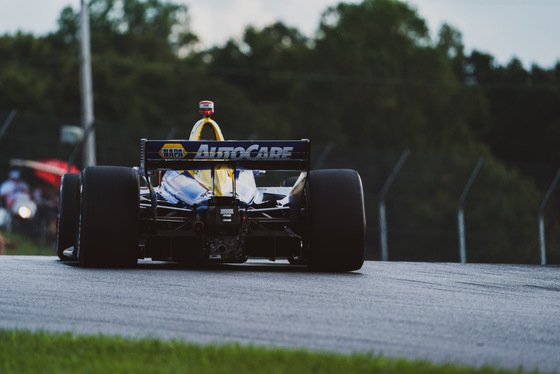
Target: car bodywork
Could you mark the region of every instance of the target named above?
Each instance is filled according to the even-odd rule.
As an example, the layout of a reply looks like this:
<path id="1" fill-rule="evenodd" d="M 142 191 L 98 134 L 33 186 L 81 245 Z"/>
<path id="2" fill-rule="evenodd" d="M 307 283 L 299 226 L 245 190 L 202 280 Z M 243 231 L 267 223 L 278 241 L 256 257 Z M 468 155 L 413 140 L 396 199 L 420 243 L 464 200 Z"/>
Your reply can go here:
<path id="1" fill-rule="evenodd" d="M 310 171 L 310 140 L 270 141 L 225 141 L 219 125 L 209 117 L 213 110 L 213 103 L 205 101 L 200 104 L 204 117 L 195 124 L 188 140 L 141 140 L 141 154 L 140 167 L 135 169 L 114 167 L 88 167 L 80 174 L 64 176 L 61 188 L 61 211 L 57 249 L 62 259 L 78 258 L 83 266 L 102 266 L 135 263 L 138 258 L 194 264 L 217 263 L 244 263 L 248 258 L 288 259 L 290 263 L 308 265 L 311 269 L 343 271 L 359 269 L 363 263 L 365 222 L 361 181 L 356 172 L 347 170 Z M 255 176 L 274 172 L 293 173 L 280 185 L 259 187 Z M 214 140 L 200 140 L 203 128 L 210 128 Z M 103 207 L 114 214 L 109 217 L 97 212 Z M 124 229 L 120 234 L 127 239 L 119 241 L 119 225 Z M 73 244 L 71 254 L 63 250 Z M 334 227 L 347 231 L 332 233 Z M 76 229 L 72 232 L 72 218 Z M 339 237 L 349 235 L 346 240 Z"/>

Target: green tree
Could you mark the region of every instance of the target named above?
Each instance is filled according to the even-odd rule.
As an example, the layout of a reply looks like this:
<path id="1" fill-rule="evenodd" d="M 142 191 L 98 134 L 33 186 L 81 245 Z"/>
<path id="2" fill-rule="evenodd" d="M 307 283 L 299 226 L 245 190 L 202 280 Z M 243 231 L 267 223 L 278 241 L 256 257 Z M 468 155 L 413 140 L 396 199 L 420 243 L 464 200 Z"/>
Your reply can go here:
<path id="1" fill-rule="evenodd" d="M 299 130 L 306 136 L 321 134 L 344 144 L 356 143 L 381 149 L 443 149 L 449 144 L 456 144 L 458 140 L 467 140 L 463 116 L 450 109 L 460 93 L 460 86 L 447 55 L 433 46 L 425 23 L 414 10 L 404 3 L 390 0 L 366 0 L 359 4 L 340 4 L 324 13 L 319 32 L 311 58 L 316 80 L 311 79 L 306 90 L 302 90 L 301 96 L 314 100 L 302 100 L 313 115 L 306 129 Z"/>
<path id="2" fill-rule="evenodd" d="M 293 128 L 297 125 L 289 120 L 299 117 L 295 110 L 296 93 L 305 83 L 300 81 L 300 73 L 304 68 L 310 49 L 308 39 L 301 34 L 297 29 L 291 28 L 280 22 L 277 22 L 261 29 L 249 26 L 245 30 L 241 44 L 230 39 L 223 47 L 215 47 L 208 51 L 206 56 L 209 60 L 208 68 L 210 74 L 222 77 L 226 82 L 230 83 L 243 90 L 251 102 L 241 106 L 251 106 L 248 110 L 248 117 L 245 121 L 252 135 L 260 137 L 291 137 L 294 133 Z"/>
<path id="3" fill-rule="evenodd" d="M 173 59 L 178 51 L 189 47 L 198 41 L 198 37 L 190 31 L 187 7 L 159 0 L 90 0 L 89 5 L 90 24 L 92 43 L 98 53 L 111 52 L 120 56 L 135 56 L 148 61 L 167 59 Z M 58 34 L 68 43 L 76 43 L 79 30 L 79 14 L 70 7 L 66 7 L 62 12 L 60 17 Z"/>

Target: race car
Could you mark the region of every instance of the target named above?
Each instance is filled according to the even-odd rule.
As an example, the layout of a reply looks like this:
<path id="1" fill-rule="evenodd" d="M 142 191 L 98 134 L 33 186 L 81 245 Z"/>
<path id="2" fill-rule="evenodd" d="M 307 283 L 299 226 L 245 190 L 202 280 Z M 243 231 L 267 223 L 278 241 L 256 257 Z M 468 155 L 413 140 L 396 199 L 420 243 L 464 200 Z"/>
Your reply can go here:
<path id="1" fill-rule="evenodd" d="M 80 173 L 69 173 L 62 177 L 57 236 L 57 254 L 63 260 L 77 259 L 82 267 L 125 267 L 135 265 L 139 259 L 180 262 L 191 265 L 218 263 L 244 263 L 250 258 L 285 260 L 294 265 L 305 266 L 314 271 L 355 271 L 363 266 L 365 247 L 365 215 L 362 182 L 357 171 L 345 169 L 310 170 L 310 140 L 270 141 L 225 141 L 220 126 L 210 117 L 214 112 L 214 103 L 206 100 L 199 103 L 199 111 L 204 117 L 194 125 L 188 140 L 141 140 L 140 166 L 135 168 L 115 166 L 89 166 Z M 274 180 L 273 173 L 280 173 L 282 181 L 273 186 L 260 186 L 260 180 Z M 212 140 L 202 140 L 203 128 Z"/>

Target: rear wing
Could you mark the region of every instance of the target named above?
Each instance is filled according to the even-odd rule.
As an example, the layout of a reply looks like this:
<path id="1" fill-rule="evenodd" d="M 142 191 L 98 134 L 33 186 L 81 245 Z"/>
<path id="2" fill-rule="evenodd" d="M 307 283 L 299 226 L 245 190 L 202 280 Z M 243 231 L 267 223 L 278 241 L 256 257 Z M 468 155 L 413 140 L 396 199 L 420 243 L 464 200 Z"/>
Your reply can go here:
<path id="1" fill-rule="evenodd" d="M 284 141 L 194 141 L 172 140 L 153 140 L 141 139 L 141 170 L 143 175 L 149 175 L 151 171 L 159 169 L 174 170 L 198 170 L 209 169 L 219 165 L 225 165 L 233 169 L 262 170 L 290 170 L 309 171 L 310 165 L 310 140 Z"/>

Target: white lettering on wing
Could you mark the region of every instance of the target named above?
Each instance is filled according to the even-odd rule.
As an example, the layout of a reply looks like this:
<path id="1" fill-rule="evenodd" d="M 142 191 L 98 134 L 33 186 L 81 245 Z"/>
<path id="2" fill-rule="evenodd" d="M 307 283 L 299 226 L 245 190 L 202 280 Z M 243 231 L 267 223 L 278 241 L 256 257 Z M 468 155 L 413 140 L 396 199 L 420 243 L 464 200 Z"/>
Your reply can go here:
<path id="1" fill-rule="evenodd" d="M 271 160 L 290 159 L 293 151 L 293 147 L 266 147 L 262 147 L 258 144 L 254 144 L 245 149 L 244 147 L 211 147 L 207 144 L 201 144 L 193 159 L 228 160 Z"/>

